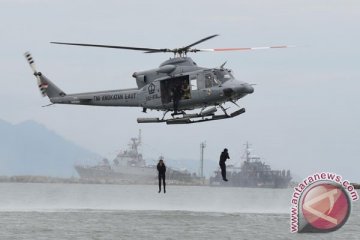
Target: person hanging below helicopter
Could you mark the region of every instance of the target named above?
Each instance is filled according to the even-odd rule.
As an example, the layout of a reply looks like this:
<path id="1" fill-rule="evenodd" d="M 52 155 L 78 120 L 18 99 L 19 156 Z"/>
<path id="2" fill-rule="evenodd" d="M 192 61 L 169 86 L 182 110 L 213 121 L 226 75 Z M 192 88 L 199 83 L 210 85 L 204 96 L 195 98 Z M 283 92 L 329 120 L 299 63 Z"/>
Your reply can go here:
<path id="1" fill-rule="evenodd" d="M 163 185 L 164 193 L 166 193 L 166 188 L 165 177 L 166 167 L 163 160 L 163 157 L 160 157 L 160 159 L 157 165 L 158 175 L 159 187 L 159 191 L 158 191 L 160 194 L 161 190 L 161 180 L 163 181 Z"/>
<path id="2" fill-rule="evenodd" d="M 221 169 L 221 174 L 224 181 L 228 181 L 228 179 L 226 177 L 226 165 L 225 163 L 227 159 L 230 159 L 228 152 L 228 150 L 229 149 L 225 148 L 222 153 L 221 152 L 219 164 Z"/>

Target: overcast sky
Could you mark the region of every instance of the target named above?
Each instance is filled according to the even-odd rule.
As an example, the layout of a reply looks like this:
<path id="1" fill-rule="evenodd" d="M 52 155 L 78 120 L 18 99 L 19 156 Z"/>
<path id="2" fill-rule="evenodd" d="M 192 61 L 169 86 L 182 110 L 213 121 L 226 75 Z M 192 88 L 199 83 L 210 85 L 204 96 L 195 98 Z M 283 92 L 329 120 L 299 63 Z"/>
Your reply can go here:
<path id="1" fill-rule="evenodd" d="M 239 161 L 246 140 L 253 144 L 254 151 L 275 169 L 290 169 L 302 178 L 317 171 L 333 171 L 350 180 L 359 182 L 360 130 L 360 63 L 359 59 L 360 53 L 360 1 L 290 1 L 286 0 L 266 1 L 155 1 L 124 0 L 120 1 L 89 1 L 1 0 L 0 5 L 0 76 L 0 118 L 14 124 L 27 120 L 36 120 L 68 139 L 88 149 L 110 158 L 142 129 L 145 143 L 144 154 L 147 158 L 157 158 L 160 154 L 173 159 L 200 159 L 199 142 L 206 140 L 205 159 L 217 160 L 222 149 L 228 147 L 232 161 Z M 289 44 L 297 48 L 225 53 L 198 53 L 190 56 L 202 67 L 216 67 L 228 60 L 227 67 L 232 69 L 238 79 L 256 84 L 254 93 L 237 102 L 246 109 L 246 113 L 233 119 L 181 126 L 168 126 L 164 124 L 138 125 L 136 117 L 160 116 L 157 112 L 142 113 L 140 108 L 95 107 L 60 105 L 43 108 L 48 102 L 48 98 L 41 98 L 30 69 L 22 54 L 26 51 L 31 51 L 38 67 L 41 71 L 67 93 L 136 87 L 136 83 L 131 76 L 133 72 L 154 68 L 172 55 L 166 54 L 150 54 L 121 50 L 52 45 L 50 41 L 77 42 L 160 48 L 181 47 L 212 34 L 221 35 L 198 46 L 202 48 L 237 47 L 251 47 Z"/>

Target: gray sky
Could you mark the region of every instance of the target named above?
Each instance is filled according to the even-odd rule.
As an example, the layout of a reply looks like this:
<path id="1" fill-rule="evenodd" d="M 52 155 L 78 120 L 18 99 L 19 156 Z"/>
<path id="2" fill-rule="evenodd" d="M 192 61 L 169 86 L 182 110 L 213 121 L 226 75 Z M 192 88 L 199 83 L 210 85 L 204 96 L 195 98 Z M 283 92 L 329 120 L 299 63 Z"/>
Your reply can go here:
<path id="1" fill-rule="evenodd" d="M 167 158 L 179 159 L 184 158 L 198 159 L 200 154 L 199 143 L 207 140 L 206 158 L 216 160 L 224 147 L 228 147 L 233 161 L 239 159 L 246 141 L 251 142 L 256 152 L 275 168 L 290 169 L 302 178 L 316 171 L 334 171 L 351 180 L 359 182 L 360 130 L 360 96 L 358 92 L 360 88 L 359 43 L 360 1 L 290 1 L 286 0 L 262 1 L 130 1 L 89 1 L 1 0 L 0 5 L 0 70 L 1 74 L 0 83 L 0 118 L 13 123 L 31 119 L 40 122 L 69 140 L 110 158 L 141 128 L 146 142 L 144 155 L 156 159 L 161 153 Z M 241 116 L 233 119 L 185 126 L 147 125 L 138 125 L 135 118 L 144 116 L 140 108 L 130 108 L 71 106 L 62 105 L 42 108 L 49 100 L 40 96 L 30 69 L 22 54 L 30 49 L 39 69 L 67 93 L 136 87 L 136 83 L 131 76 L 133 72 L 153 68 L 171 56 L 166 54 L 144 54 L 140 52 L 52 45 L 49 41 L 58 41 L 124 45 L 159 48 L 184 46 L 212 34 L 221 35 L 198 46 L 203 48 L 268 46 L 281 44 L 296 45 L 296 48 L 247 52 L 217 53 L 198 53 L 190 56 L 201 66 L 215 67 L 228 60 L 227 67 L 234 69 L 236 77 L 247 82 L 257 84 L 254 93 L 237 102 L 248 111 Z M 146 116 L 159 116 L 158 112 L 149 112 Z"/>

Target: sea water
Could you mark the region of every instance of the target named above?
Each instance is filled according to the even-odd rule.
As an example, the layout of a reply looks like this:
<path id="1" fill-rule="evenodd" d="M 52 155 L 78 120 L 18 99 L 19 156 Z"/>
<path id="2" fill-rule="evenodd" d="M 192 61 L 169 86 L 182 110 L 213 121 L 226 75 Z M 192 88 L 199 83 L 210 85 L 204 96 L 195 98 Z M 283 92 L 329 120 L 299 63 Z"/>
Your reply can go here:
<path id="1" fill-rule="evenodd" d="M 352 212 L 347 222 L 342 228 L 335 232 L 324 234 L 290 234 L 289 218 L 292 189 L 265 189 L 243 188 L 202 187 L 194 186 L 168 186 L 166 194 L 157 192 L 157 186 L 73 184 L 0 183 L 0 239 L 174 239 L 306 239 L 360 239 L 360 206 L 358 202 L 353 203 Z"/>

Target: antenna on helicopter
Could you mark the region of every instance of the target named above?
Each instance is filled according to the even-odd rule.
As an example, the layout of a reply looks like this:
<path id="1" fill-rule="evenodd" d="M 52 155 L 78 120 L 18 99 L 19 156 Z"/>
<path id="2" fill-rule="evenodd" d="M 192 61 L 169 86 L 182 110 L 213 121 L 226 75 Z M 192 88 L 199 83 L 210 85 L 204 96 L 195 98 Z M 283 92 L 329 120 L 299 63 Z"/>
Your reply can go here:
<path id="1" fill-rule="evenodd" d="M 224 67 L 227 62 L 226 60 L 220 67 L 220 69 L 224 69 Z"/>

